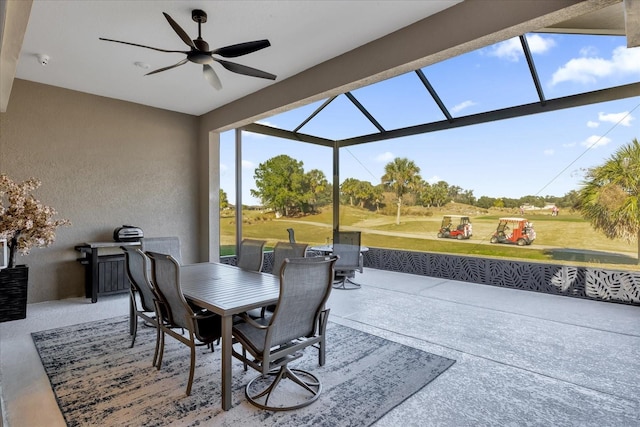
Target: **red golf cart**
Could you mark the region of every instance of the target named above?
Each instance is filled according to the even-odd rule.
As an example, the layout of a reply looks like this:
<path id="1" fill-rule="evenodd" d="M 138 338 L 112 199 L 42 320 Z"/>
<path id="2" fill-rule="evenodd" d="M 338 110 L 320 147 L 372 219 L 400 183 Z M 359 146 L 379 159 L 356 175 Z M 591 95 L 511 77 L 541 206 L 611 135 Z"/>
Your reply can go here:
<path id="1" fill-rule="evenodd" d="M 440 228 L 437 235 L 438 238 L 454 238 L 459 240 L 468 239 L 472 236 L 472 225 L 468 216 L 454 215 L 444 215 Z"/>
<path id="2" fill-rule="evenodd" d="M 491 243 L 499 243 L 516 244 L 519 246 L 530 245 L 535 240 L 536 236 L 535 230 L 533 228 L 533 224 L 524 218 L 500 218 L 498 226 L 490 240 Z"/>

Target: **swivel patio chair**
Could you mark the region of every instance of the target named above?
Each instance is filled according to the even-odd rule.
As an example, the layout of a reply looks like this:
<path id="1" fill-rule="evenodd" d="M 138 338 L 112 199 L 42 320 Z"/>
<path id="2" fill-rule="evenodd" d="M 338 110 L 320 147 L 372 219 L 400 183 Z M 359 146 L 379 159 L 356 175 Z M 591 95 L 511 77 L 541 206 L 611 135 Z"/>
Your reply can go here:
<path id="1" fill-rule="evenodd" d="M 305 257 L 308 246 L 308 244 L 302 243 L 278 242 L 275 246 L 273 252 L 273 263 L 272 274 L 276 275 L 280 275 L 280 270 L 286 258 L 301 258 Z"/>
<path id="2" fill-rule="evenodd" d="M 331 291 L 335 258 L 331 257 L 314 257 L 286 259 L 280 273 L 280 292 L 276 309 L 267 324 L 260 324 L 245 314 L 244 321 L 233 326 L 233 337 L 242 348 L 241 353 L 234 348 L 232 352 L 233 356 L 242 361 L 245 369 L 249 366 L 260 372 L 259 376 L 251 380 L 245 388 L 245 395 L 250 403 L 260 408 L 275 411 L 295 409 L 306 406 L 317 400 L 322 389 L 322 384 L 316 376 L 309 372 L 293 368 L 289 368 L 288 364 L 302 357 L 304 348 L 320 344 L 324 339 L 329 312 L 325 305 Z M 299 401 L 290 404 L 280 402 L 270 406 L 269 399 L 273 396 L 276 401 L 280 398 L 274 392 L 279 384 L 288 378 L 300 387 Z M 287 397 L 292 395 L 289 387 Z"/>
<path id="3" fill-rule="evenodd" d="M 359 289 L 361 285 L 350 280 L 355 276 L 355 271 L 363 272 L 363 257 L 361 253 L 361 232 L 357 231 L 340 231 L 334 232 L 333 255 L 338 255 L 339 258 L 335 266 L 335 272 L 336 280 L 334 284 L 334 288 L 347 289 Z"/>
<path id="4" fill-rule="evenodd" d="M 273 251 L 273 262 L 272 275 L 279 275 L 282 266 L 286 258 L 296 258 L 305 257 L 308 246 L 308 244 L 300 243 L 277 242 Z M 262 309 L 261 317 L 264 317 L 266 310 L 273 312 L 275 309 L 275 305 L 270 305 Z"/>
<path id="5" fill-rule="evenodd" d="M 237 261 L 237 266 L 246 270 L 261 271 L 262 269 L 264 258 L 264 247 L 267 241 L 248 239 L 243 239 L 238 250 Z"/>
<path id="6" fill-rule="evenodd" d="M 134 346 L 137 335 L 138 323 L 138 318 L 140 318 L 149 325 L 156 328 L 156 345 L 153 360 L 153 366 L 156 365 L 159 347 L 160 337 L 160 331 L 158 327 L 159 320 L 162 316 L 156 310 L 157 295 L 148 275 L 149 261 L 145 254 L 139 249 L 122 246 L 125 256 L 126 272 L 130 282 L 130 334 L 132 337 L 130 348 Z"/>
<path id="7" fill-rule="evenodd" d="M 221 317 L 213 313 L 197 311 L 187 303 L 180 286 L 180 265 L 171 255 L 147 252 L 152 264 L 153 279 L 159 299 L 166 305 L 167 322 L 159 322 L 160 339 L 157 369 L 161 368 L 164 349 L 164 338 L 166 333 L 189 347 L 191 352 L 189 377 L 187 382 L 186 395 L 190 395 L 194 376 L 197 340 L 200 344 L 210 346 L 213 350 L 213 343 L 221 337 Z M 176 325 L 187 331 L 186 336 L 173 330 Z"/>

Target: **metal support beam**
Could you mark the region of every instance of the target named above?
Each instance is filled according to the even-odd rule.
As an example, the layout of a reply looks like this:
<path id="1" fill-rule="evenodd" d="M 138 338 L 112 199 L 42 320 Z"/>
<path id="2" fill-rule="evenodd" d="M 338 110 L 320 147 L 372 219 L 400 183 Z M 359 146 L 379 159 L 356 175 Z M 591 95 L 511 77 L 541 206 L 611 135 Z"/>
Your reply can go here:
<path id="1" fill-rule="evenodd" d="M 347 97 L 360 111 L 380 132 L 384 132 L 385 130 L 380 124 L 369 112 L 350 92 L 346 92 L 345 94 Z"/>
<path id="2" fill-rule="evenodd" d="M 333 147 L 334 141 L 332 140 L 314 136 L 300 133 L 295 133 L 291 131 L 276 128 L 256 123 L 252 123 L 241 128 L 242 130 L 259 134 L 302 142 L 310 143 L 327 147 Z"/>
<path id="3" fill-rule="evenodd" d="M 336 96 L 331 97 L 328 99 L 319 107 L 306 119 L 297 127 L 292 131 L 296 133 L 305 125 L 334 100 L 337 98 L 337 94 Z"/>
<path id="4" fill-rule="evenodd" d="M 239 247 L 242 239 L 242 161 L 242 129 L 235 129 L 235 163 L 236 199 L 235 203 L 236 207 L 235 211 L 236 229 L 236 252 Z"/>
<path id="5" fill-rule="evenodd" d="M 338 141 L 341 147 L 397 138 L 461 127 L 518 117 L 587 105 L 640 96 L 640 82 L 560 98 L 547 100 L 544 106 L 538 102 L 456 118 L 453 122 L 443 121 L 423 124 L 389 131 L 382 133 L 370 134 Z"/>
<path id="6" fill-rule="evenodd" d="M 529 67 L 530 72 L 536 88 L 541 105 L 545 105 L 546 102 L 544 94 L 535 65 L 528 43 L 525 36 L 519 36 L 524 53 L 526 59 Z"/>
<path id="7" fill-rule="evenodd" d="M 334 233 L 339 230 L 339 210 L 340 202 L 339 204 L 340 189 L 339 166 L 339 155 L 340 145 L 336 140 L 333 147 L 333 223 L 332 225 Z"/>
<path id="8" fill-rule="evenodd" d="M 415 72 L 438 106 L 447 119 L 447 121 L 451 122 L 454 120 L 450 113 L 433 87 L 430 83 L 425 75 L 420 68 Z"/>

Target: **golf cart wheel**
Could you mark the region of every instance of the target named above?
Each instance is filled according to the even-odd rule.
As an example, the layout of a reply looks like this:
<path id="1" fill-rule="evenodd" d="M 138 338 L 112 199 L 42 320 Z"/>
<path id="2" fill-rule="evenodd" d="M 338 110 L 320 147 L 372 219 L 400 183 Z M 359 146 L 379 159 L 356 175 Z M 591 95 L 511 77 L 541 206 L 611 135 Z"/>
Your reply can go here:
<path id="1" fill-rule="evenodd" d="M 444 233 L 438 232 L 437 236 L 438 238 L 442 238 L 444 237 L 443 234 Z"/>
<path id="2" fill-rule="evenodd" d="M 464 235 L 463 234 L 459 234 L 456 236 L 458 240 L 462 240 L 464 237 Z"/>
<path id="3" fill-rule="evenodd" d="M 521 238 L 517 240 L 517 245 L 520 246 L 524 246 L 526 243 L 525 239 Z"/>
<path id="4" fill-rule="evenodd" d="M 492 238 L 491 236 L 490 243 L 496 243 L 498 242 L 498 238 L 496 236 L 493 236 Z"/>

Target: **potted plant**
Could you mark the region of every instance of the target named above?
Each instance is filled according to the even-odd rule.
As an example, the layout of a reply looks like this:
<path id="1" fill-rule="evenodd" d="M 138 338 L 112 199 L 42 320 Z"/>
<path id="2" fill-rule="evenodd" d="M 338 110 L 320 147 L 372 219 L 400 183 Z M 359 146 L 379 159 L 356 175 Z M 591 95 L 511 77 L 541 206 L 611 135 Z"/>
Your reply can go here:
<path id="1" fill-rule="evenodd" d="M 55 241 L 57 227 L 71 224 L 68 219 L 52 219 L 58 213 L 51 207 L 44 205 L 31 194 L 35 190 L 40 187 L 41 182 L 35 178 L 31 178 L 19 184 L 10 179 L 6 174 L 0 174 L 0 238 L 6 239 L 9 251 L 8 268 L 0 270 L 0 321 L 13 320 L 26 317 L 26 301 L 28 277 L 28 268 L 24 265 L 16 266 L 16 256 L 18 252 L 25 256 L 35 247 L 47 247 Z"/>

